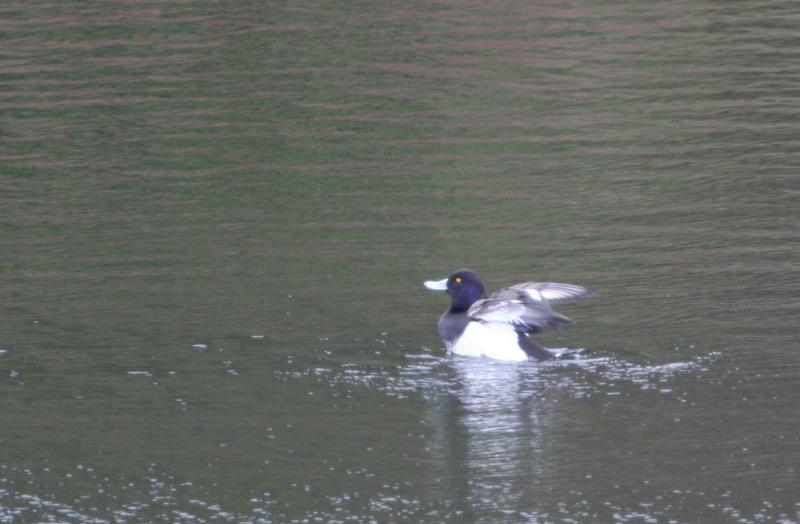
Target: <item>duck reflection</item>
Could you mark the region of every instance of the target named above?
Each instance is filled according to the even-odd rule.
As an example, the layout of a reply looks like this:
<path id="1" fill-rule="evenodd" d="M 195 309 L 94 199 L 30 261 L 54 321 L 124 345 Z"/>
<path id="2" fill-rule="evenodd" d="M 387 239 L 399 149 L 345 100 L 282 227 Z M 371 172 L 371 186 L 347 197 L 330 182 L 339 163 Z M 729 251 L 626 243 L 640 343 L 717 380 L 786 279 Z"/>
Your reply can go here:
<path id="1" fill-rule="evenodd" d="M 431 450 L 443 470 L 437 476 L 443 489 L 456 505 L 468 511 L 485 505 L 511 507 L 529 496 L 530 488 L 546 475 L 547 464 L 543 452 L 547 445 L 547 436 L 551 434 L 553 413 L 551 401 L 541 402 L 545 390 L 541 376 L 542 366 L 536 362 L 514 363 L 471 358 L 455 358 L 442 363 L 448 376 L 448 387 L 432 394 L 431 424 L 435 432 Z"/>

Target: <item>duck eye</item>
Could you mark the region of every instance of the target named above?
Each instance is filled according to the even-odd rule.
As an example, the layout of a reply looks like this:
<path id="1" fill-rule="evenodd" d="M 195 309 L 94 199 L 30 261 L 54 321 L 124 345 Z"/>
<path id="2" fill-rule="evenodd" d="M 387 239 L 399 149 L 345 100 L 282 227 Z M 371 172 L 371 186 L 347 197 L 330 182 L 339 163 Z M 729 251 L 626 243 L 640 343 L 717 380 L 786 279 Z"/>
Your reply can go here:
<path id="1" fill-rule="evenodd" d="M 456 277 L 455 276 L 454 281 L 457 284 L 461 284 L 462 282 L 462 278 L 460 277 Z"/>

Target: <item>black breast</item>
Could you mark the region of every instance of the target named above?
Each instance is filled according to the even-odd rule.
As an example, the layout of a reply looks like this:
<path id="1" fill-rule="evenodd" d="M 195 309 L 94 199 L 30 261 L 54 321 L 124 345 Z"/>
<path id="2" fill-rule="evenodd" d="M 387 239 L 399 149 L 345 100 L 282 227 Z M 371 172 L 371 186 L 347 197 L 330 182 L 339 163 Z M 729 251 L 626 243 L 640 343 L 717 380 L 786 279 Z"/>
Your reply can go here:
<path id="1" fill-rule="evenodd" d="M 438 325 L 439 334 L 446 343 L 453 342 L 461 336 L 470 320 L 466 313 L 467 312 L 455 313 L 448 310 L 441 316 Z"/>

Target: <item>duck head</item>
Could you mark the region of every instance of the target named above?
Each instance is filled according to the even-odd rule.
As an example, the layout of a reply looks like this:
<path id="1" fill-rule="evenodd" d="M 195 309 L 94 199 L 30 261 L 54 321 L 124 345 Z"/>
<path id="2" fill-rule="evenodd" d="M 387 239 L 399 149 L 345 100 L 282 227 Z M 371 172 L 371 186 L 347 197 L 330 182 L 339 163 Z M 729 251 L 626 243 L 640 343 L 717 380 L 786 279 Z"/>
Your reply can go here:
<path id="1" fill-rule="evenodd" d="M 477 301 L 485 297 L 485 290 L 482 282 L 479 276 L 474 272 L 468 269 L 461 269 L 452 273 L 448 278 L 436 281 L 425 281 L 424 284 L 427 289 L 438 291 L 445 291 L 451 298 L 451 302 L 450 311 L 456 313 L 466 311 Z"/>

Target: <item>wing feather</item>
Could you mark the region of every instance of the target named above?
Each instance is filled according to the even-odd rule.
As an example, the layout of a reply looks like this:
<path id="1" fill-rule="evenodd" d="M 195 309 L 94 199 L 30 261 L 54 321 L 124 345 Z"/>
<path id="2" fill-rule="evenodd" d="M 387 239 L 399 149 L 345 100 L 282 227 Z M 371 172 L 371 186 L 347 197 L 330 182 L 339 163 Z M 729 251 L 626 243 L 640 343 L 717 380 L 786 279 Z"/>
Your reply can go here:
<path id="1" fill-rule="evenodd" d="M 564 324 L 571 324 L 572 320 L 565 316 L 552 310 L 548 307 L 542 307 L 533 303 L 519 300 L 495 299 L 489 298 L 475 302 L 467 313 L 469 318 L 485 322 L 493 322 L 511 324 L 519 331 L 528 332 L 535 332 L 555 329 Z"/>
<path id="2" fill-rule="evenodd" d="M 543 302 L 556 303 L 582 299 L 590 296 L 594 293 L 591 289 L 581 286 L 571 284 L 548 282 L 525 282 L 501 289 L 492 294 L 489 299 L 513 299 L 538 303 Z"/>

